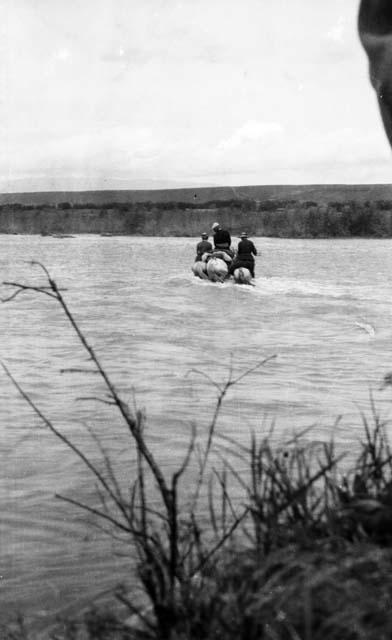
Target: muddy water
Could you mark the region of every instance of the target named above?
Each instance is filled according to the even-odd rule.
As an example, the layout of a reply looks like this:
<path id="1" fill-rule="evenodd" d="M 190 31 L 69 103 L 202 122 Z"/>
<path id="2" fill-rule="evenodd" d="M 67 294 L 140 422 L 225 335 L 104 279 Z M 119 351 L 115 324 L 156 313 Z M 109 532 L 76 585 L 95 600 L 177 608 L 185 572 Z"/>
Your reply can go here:
<path id="1" fill-rule="evenodd" d="M 245 441 L 251 428 L 260 430 L 266 419 L 276 419 L 275 438 L 282 438 L 293 429 L 314 424 L 313 439 L 329 439 L 338 413 L 344 415 L 334 434 L 340 446 L 350 452 L 360 436 L 359 408 L 368 409 L 370 388 L 384 417 L 390 413 L 391 390 L 379 391 L 380 380 L 392 368 L 391 337 L 392 244 L 387 240 L 317 240 L 255 239 L 260 255 L 256 264 L 257 286 L 253 288 L 205 283 L 194 279 L 190 270 L 197 239 L 81 236 L 65 239 L 25 236 L 0 236 L 1 279 L 41 285 L 45 281 L 39 268 L 31 268 L 26 261 L 33 259 L 43 262 L 63 288 L 68 304 L 124 398 L 147 409 L 149 441 L 164 468 L 169 470 L 181 456 L 188 441 L 192 420 L 203 434 L 213 411 L 215 391 L 207 379 L 191 370 L 201 370 L 217 381 L 226 378 L 231 364 L 236 374 L 275 354 L 277 358 L 242 381 L 230 393 L 220 416 L 219 429 L 224 433 Z M 89 516 L 54 497 L 57 493 L 93 504 L 95 487 L 87 470 L 41 423 L 2 373 L 0 389 L 1 522 L 1 564 L 0 595 L 3 611 L 24 610 L 38 620 L 111 589 L 120 581 L 130 578 L 130 565 L 115 543 L 91 525 Z M 60 372 L 65 368 L 85 368 L 90 363 L 55 301 L 43 295 L 24 294 L 0 306 L 0 357 L 40 409 L 97 462 L 101 454 L 85 427 L 93 428 L 123 476 L 131 478 L 134 471 L 134 456 L 125 428 L 111 408 L 93 398 L 104 399 L 103 387 L 95 374 Z"/>

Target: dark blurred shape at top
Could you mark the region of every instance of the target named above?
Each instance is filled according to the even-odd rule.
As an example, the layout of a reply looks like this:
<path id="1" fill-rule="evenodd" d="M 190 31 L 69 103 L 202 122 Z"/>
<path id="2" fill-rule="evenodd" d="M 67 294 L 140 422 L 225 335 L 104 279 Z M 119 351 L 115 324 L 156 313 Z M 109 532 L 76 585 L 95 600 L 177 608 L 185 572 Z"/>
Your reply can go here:
<path id="1" fill-rule="evenodd" d="M 384 125 L 390 143 L 392 146 L 392 0 L 361 0 L 358 22 L 360 38 L 368 56 L 369 62 L 370 79 L 377 94 L 380 109 Z"/>

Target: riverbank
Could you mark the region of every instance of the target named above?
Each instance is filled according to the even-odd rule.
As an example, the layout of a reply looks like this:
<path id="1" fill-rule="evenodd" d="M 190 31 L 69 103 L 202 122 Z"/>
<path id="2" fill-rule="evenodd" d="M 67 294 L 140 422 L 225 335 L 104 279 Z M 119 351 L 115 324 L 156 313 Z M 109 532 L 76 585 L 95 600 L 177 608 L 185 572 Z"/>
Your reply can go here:
<path id="1" fill-rule="evenodd" d="M 42 205 L 4 204 L 0 206 L 0 233 L 13 234 L 68 235 L 78 234 L 127 235 L 187 237 L 199 236 L 202 231 L 210 231 L 212 223 L 217 220 L 235 236 L 246 230 L 254 236 L 289 238 L 326 238 L 365 237 L 392 238 L 392 200 L 319 202 L 311 200 L 306 201 L 277 199 L 262 201 L 241 198 L 229 200 L 215 200 L 204 203 L 203 207 L 187 202 L 141 202 L 89 204 L 74 203 L 66 201 L 53 205 Z"/>

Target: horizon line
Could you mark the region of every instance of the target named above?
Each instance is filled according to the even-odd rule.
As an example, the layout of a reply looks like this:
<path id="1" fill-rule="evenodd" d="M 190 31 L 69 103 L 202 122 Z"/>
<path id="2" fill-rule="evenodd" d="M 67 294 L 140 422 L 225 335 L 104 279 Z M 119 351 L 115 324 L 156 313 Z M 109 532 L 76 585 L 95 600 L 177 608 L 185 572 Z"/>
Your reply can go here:
<path id="1" fill-rule="evenodd" d="M 392 182 L 363 182 L 359 183 L 353 182 L 313 182 L 311 183 L 256 183 L 252 184 L 228 185 L 226 184 L 216 185 L 172 187 L 153 187 L 121 188 L 89 189 L 48 189 L 12 191 L 0 191 L 0 196 L 51 193 L 94 193 L 117 192 L 149 192 L 168 191 L 201 190 L 224 189 L 232 190 L 263 187 L 275 188 L 284 187 L 348 187 L 346 186 L 355 187 L 392 186 Z"/>

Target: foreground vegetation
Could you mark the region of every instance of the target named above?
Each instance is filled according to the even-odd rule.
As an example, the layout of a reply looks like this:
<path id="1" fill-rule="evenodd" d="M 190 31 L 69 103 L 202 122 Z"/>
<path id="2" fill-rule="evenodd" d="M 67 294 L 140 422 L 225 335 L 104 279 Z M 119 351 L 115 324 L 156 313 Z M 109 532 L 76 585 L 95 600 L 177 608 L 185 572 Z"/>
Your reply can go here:
<path id="1" fill-rule="evenodd" d="M 360 201 L 331 201 L 327 203 L 310 200 L 304 201 L 289 199 L 257 200 L 237 198 L 230 200 L 213 200 L 200 204 L 176 201 L 168 202 L 132 202 L 126 203 L 108 202 L 98 205 L 93 202 L 83 204 L 60 202 L 55 206 L 10 204 L 0 206 L 0 233 L 55 234 L 91 233 L 104 234 L 162 236 L 197 236 L 204 230 L 209 230 L 213 221 L 218 218 L 221 224 L 231 229 L 234 235 L 246 229 L 250 234 L 258 236 L 296 238 L 381 237 L 392 238 L 392 200 Z"/>
<path id="2" fill-rule="evenodd" d="M 45 284 L 4 283 L 13 292 L 2 300 L 9 302 L 25 292 L 48 296 L 60 306 L 90 360 L 86 373 L 97 372 L 103 384 L 100 400 L 111 405 L 121 418 L 137 452 L 137 463 L 120 472 L 101 446 L 102 461 L 98 466 L 46 416 L 3 364 L 3 369 L 10 381 L 48 429 L 78 456 L 98 486 L 96 503 L 83 505 L 75 496 L 58 496 L 73 508 L 83 509 L 107 526 L 108 534 L 120 537 L 139 561 L 134 583 L 142 589 L 142 598 L 119 587 L 114 597 L 121 607 L 91 609 L 76 620 L 59 621 L 49 636 L 58 640 L 142 640 L 238 640 L 380 640 L 392 637 L 392 454 L 388 440 L 386 423 L 380 419 L 371 399 L 369 418 L 362 416 L 362 435 L 356 459 L 348 463 L 333 443 L 313 443 L 307 430 L 274 447 L 271 433 L 252 433 L 247 445 L 220 435 L 217 428 L 220 409 L 231 388 L 261 368 L 268 368 L 273 354 L 248 371 L 236 374 L 230 369 L 227 380 L 219 384 L 201 372 L 217 390 L 217 398 L 207 435 L 201 439 L 194 428 L 185 457 L 175 472 L 167 476 L 149 447 L 145 416 L 137 408 L 131 409 L 120 397 L 109 376 L 78 325 L 59 288 L 45 268 L 37 262 L 47 278 Z M 2 631 L 6 640 L 23 640 L 38 637 L 20 620 Z"/>

